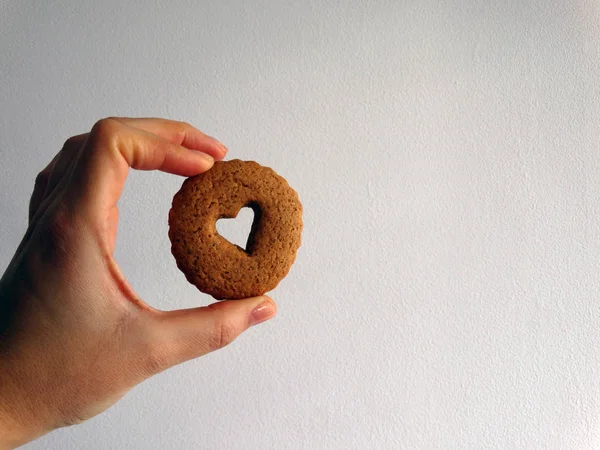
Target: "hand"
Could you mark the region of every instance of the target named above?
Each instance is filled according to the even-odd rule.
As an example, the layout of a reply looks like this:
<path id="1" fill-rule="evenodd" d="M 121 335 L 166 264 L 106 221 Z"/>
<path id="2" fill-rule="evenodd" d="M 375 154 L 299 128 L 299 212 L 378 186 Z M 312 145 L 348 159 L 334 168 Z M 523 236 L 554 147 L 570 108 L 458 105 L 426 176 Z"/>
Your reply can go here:
<path id="1" fill-rule="evenodd" d="M 206 307 L 167 312 L 154 309 L 141 300 L 124 278 L 113 256 L 118 222 L 117 204 L 130 167 L 141 170 L 159 170 L 184 176 L 192 176 L 210 169 L 214 161 L 224 157 L 226 150 L 223 145 L 187 124 L 157 119 L 110 118 L 97 122 L 89 133 L 71 138 L 37 178 L 30 205 L 29 227 L 0 283 L 0 448 L 13 448 L 57 428 L 81 422 L 105 410 L 141 381 L 172 366 L 224 347 L 251 325 L 271 318 L 276 312 L 275 304 L 267 297 L 216 303 Z"/>

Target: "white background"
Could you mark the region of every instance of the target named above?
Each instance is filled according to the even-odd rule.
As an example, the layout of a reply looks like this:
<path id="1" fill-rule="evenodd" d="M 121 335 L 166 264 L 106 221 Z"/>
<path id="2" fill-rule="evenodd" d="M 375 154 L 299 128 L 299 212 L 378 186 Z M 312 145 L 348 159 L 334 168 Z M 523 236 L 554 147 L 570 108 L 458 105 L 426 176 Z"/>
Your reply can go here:
<path id="1" fill-rule="evenodd" d="M 600 4 L 595 0 L 283 1 L 279 0 L 46 2 L 0 0 L 1 71 L 0 98 L 0 266 L 5 268 L 25 229 L 28 197 L 36 176 L 69 136 L 87 131 L 96 120 L 107 115 L 158 116 L 188 121 L 228 145 L 231 158 L 254 159 L 279 171 L 299 192 L 305 208 L 303 246 L 291 273 L 272 294 L 280 306 L 277 319 L 249 331 L 226 349 L 168 371 L 140 385 L 113 408 L 83 425 L 58 431 L 30 445 L 28 449 L 582 449 L 600 447 Z M 158 173 L 133 173 L 122 201 L 117 258 L 136 291 L 152 306 L 168 309 L 196 306 L 211 301 L 186 282 L 174 264 L 167 235 L 167 211 L 182 179 Z"/>

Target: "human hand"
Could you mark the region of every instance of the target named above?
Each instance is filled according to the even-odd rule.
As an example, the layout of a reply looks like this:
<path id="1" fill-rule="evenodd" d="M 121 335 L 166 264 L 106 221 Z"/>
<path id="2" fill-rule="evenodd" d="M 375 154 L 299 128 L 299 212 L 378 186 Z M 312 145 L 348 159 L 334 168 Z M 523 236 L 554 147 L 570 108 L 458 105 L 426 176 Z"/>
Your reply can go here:
<path id="1" fill-rule="evenodd" d="M 159 119 L 110 118 L 97 122 L 89 133 L 71 138 L 37 178 L 30 205 L 29 227 L 0 283 L 0 449 L 14 448 L 57 428 L 79 423 L 105 410 L 141 381 L 170 367 L 227 345 L 249 326 L 271 318 L 276 312 L 275 304 L 267 297 L 220 302 L 204 307 L 175 311 L 159 311 L 143 302 L 124 278 L 114 258 L 118 216 L 117 204 L 130 167 L 139 170 L 159 170 L 184 176 L 192 176 L 210 169 L 214 161 L 224 158 L 226 150 L 223 145 L 187 124 Z"/>

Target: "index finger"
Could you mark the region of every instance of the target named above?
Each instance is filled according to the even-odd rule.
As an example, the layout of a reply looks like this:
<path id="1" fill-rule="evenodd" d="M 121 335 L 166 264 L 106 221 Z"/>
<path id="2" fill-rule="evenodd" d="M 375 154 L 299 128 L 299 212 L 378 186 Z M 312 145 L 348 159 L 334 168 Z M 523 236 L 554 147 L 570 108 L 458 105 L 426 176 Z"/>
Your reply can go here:
<path id="1" fill-rule="evenodd" d="M 187 128 L 182 133 L 182 126 L 180 122 L 139 119 L 135 121 L 109 118 L 98 121 L 92 129 L 74 169 L 72 181 L 75 185 L 71 191 L 77 198 L 79 204 L 87 210 L 109 209 L 116 206 L 120 196 L 130 168 L 141 170 L 158 170 L 184 176 L 192 176 L 210 169 L 215 162 L 211 154 L 219 154 L 221 150 L 216 140 L 205 135 L 200 132 L 196 133 Z M 191 149 L 184 147 L 183 143 L 197 148 Z M 141 125 L 142 128 L 131 126 L 134 124 Z M 157 132 L 147 131 L 143 128 Z"/>
<path id="2" fill-rule="evenodd" d="M 220 142 L 214 138 L 205 134 L 196 128 L 185 122 L 169 120 L 160 118 L 141 118 L 115 117 L 111 119 L 120 122 L 131 127 L 143 130 L 161 137 L 171 142 L 193 150 L 201 151 L 210 155 L 216 160 L 220 160 L 227 154 L 227 148 Z"/>

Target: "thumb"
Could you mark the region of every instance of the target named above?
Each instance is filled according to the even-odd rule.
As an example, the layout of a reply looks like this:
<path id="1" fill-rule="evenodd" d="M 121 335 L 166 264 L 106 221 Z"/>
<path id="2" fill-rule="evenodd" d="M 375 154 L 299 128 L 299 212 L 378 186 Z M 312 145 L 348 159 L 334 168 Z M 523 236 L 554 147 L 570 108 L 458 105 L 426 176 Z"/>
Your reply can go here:
<path id="1" fill-rule="evenodd" d="M 249 327 L 265 321 L 275 316 L 277 309 L 273 300 L 266 296 L 239 300 L 232 300 L 219 302 L 203 307 L 165 312 L 161 311 L 151 312 L 150 340 L 147 351 L 147 360 L 146 365 L 150 371 L 149 375 L 160 372 L 170 367 L 201 356 L 224 347 L 229 344 Z"/>

